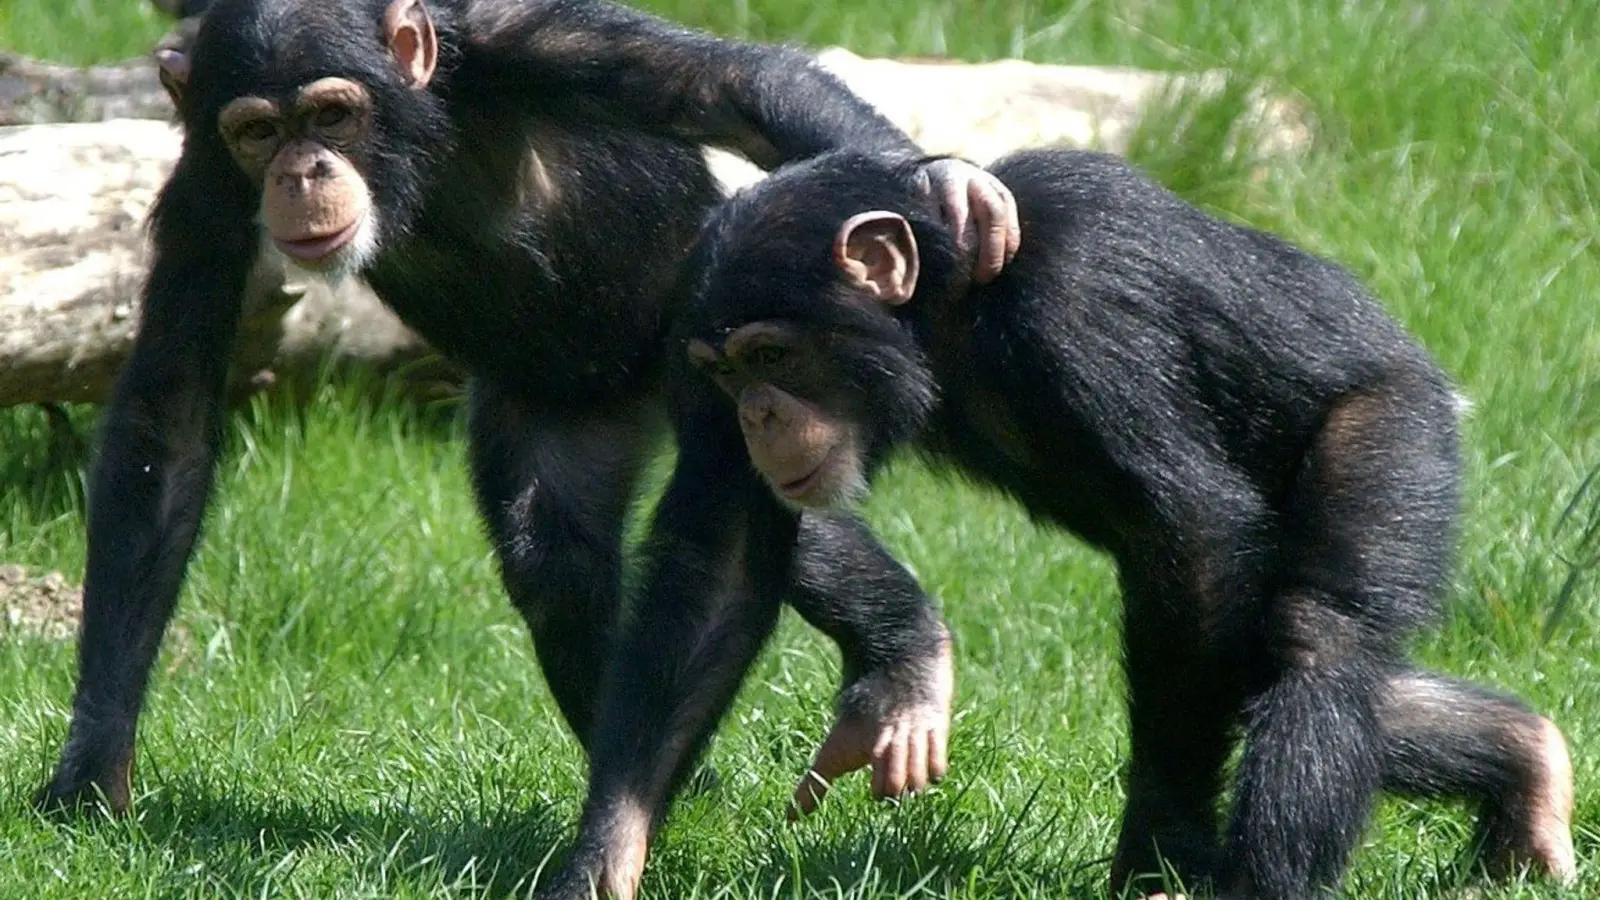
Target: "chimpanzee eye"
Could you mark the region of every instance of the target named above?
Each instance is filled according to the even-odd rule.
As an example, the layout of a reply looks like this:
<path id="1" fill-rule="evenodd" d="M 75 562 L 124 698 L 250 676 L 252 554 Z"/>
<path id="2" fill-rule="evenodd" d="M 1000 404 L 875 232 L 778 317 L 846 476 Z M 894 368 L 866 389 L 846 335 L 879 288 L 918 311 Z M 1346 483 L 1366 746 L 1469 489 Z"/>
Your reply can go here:
<path id="1" fill-rule="evenodd" d="M 277 136 L 277 126 L 269 119 L 256 119 L 240 126 L 235 132 L 235 139 L 241 143 L 264 143 L 274 141 Z"/>
<path id="2" fill-rule="evenodd" d="M 344 123 L 352 116 L 349 108 L 341 104 L 329 104 L 320 108 L 314 119 L 314 124 L 320 128 L 332 128 Z"/>
<path id="3" fill-rule="evenodd" d="M 751 354 L 752 363 L 761 367 L 773 367 L 782 363 L 787 356 L 787 349 L 779 345 L 770 344 L 757 347 Z"/>

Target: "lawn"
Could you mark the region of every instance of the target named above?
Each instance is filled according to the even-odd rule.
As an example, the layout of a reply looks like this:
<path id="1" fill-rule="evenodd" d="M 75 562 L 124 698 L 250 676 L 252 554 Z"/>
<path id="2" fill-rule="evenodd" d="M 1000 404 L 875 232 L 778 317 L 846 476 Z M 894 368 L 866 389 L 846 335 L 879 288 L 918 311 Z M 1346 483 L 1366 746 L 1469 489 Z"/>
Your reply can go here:
<path id="1" fill-rule="evenodd" d="M 1569 610 L 1546 639 L 1542 630 L 1600 504 L 1586 497 L 1566 520 L 1560 515 L 1600 457 L 1600 212 L 1600 68 L 1600 5 L 1580 0 L 1217 3 L 1210 0 L 1034 2 L 655 0 L 660 13 L 734 35 L 851 46 L 859 51 L 1187 68 L 1223 66 L 1300 98 L 1315 123 L 1316 146 L 1292 161 L 1224 151 L 1228 103 L 1152 118 L 1135 155 L 1159 177 L 1210 209 L 1284 234 L 1351 267 L 1436 354 L 1477 405 L 1465 427 L 1467 519 L 1446 625 L 1417 648 L 1428 664 L 1518 692 L 1566 729 L 1576 762 L 1581 885 L 1566 895 L 1530 880 L 1476 897 L 1600 896 L 1600 605 L 1581 571 Z M 545 691 L 525 631 L 505 600 L 468 494 L 459 411 L 371 404 L 331 387 L 303 414 L 262 401 L 232 418 L 219 487 L 142 722 L 136 818 L 48 825 L 26 809 L 25 798 L 47 773 L 65 730 L 74 667 L 72 642 L 0 630 L 0 897 L 521 895 L 571 832 L 584 786 L 584 764 Z M 824 729 L 838 662 L 829 646 L 788 615 L 711 751 L 723 785 L 678 804 L 644 880 L 648 897 L 1098 897 L 1115 833 L 1126 739 L 1117 661 L 1117 600 L 1110 566 L 1070 538 L 1035 527 L 1007 503 L 904 462 L 892 469 L 868 507 L 880 534 L 942 600 L 960 643 L 952 776 L 938 790 L 895 807 L 870 803 L 861 777 L 835 791 L 818 817 L 794 827 L 781 820 L 787 793 Z M 0 413 L 0 561 L 80 575 L 83 559 L 82 469 L 50 455 L 43 414 L 22 408 Z M 1461 863 L 1471 817 L 1451 806 L 1387 800 L 1363 841 L 1347 884 L 1350 897 L 1458 896 L 1478 884 Z M 167 25 L 137 0 L 0 1 L 0 47 L 83 62 L 142 53 Z M 73 413 L 88 430 L 93 409 Z"/>

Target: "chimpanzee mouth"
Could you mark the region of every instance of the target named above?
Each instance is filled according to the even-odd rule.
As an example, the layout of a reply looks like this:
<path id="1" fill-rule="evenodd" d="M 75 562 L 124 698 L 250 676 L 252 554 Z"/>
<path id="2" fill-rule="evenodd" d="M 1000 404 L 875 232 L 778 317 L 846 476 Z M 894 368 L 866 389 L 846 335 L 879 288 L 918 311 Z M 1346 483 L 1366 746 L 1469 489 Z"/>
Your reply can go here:
<path id="1" fill-rule="evenodd" d="M 804 498 L 816 486 L 822 481 L 824 472 L 832 459 L 834 451 L 830 449 L 816 467 L 804 476 L 777 485 L 778 492 L 786 499 L 799 501 Z"/>
<path id="2" fill-rule="evenodd" d="M 274 238 L 274 243 L 282 252 L 298 261 L 315 263 L 324 259 L 341 249 L 352 241 L 359 230 L 362 219 L 358 218 L 339 231 L 318 237 L 295 240 Z"/>
<path id="3" fill-rule="evenodd" d="M 806 493 L 807 489 L 817 481 L 821 471 L 821 466 L 802 477 L 779 485 L 780 492 L 791 497 L 802 495 Z"/>

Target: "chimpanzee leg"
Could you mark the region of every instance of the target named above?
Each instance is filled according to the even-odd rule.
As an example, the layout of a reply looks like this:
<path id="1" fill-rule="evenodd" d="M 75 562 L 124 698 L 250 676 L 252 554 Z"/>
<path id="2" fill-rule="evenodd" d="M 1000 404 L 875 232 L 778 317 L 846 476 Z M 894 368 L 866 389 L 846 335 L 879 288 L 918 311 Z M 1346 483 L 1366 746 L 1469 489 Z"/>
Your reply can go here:
<path id="1" fill-rule="evenodd" d="M 1525 864 L 1565 882 L 1576 876 L 1575 857 L 1570 831 L 1573 802 L 1572 768 L 1564 738 L 1554 724 L 1532 712 L 1516 700 L 1458 680 L 1414 669 L 1390 677 L 1377 712 L 1384 735 L 1384 785 L 1387 790 L 1412 796 L 1465 798 L 1479 807 L 1478 842 L 1487 869 L 1495 876 L 1509 875 Z"/>
<path id="2" fill-rule="evenodd" d="M 1196 890 L 1216 876 L 1219 834 L 1218 805 L 1241 702 L 1239 679 L 1218 677 L 1238 662 L 1220 641 L 1227 624 L 1214 600 L 1249 594 L 1248 572 L 1233 560 L 1242 554 L 1212 549 L 1216 563 L 1173 566 L 1167 559 L 1180 559 L 1179 551 L 1150 546 L 1143 551 L 1149 561 L 1123 561 L 1125 668 L 1129 693 L 1131 759 L 1127 780 L 1127 800 L 1109 883 L 1113 896 L 1161 892 L 1167 869 L 1178 876 L 1186 889 Z M 1217 516 L 1215 536 L 1252 527 L 1257 511 L 1238 510 L 1236 517 Z"/>
<path id="3" fill-rule="evenodd" d="M 1217 803 L 1222 789 L 1222 774 L 1231 744 L 1229 730 L 1235 714 L 1217 690 L 1206 685 L 1208 672 L 1183 658 L 1182 652 L 1159 654 L 1129 650 L 1131 762 L 1127 780 L 1127 801 L 1112 867 L 1111 888 L 1115 897 L 1134 883 L 1132 895 L 1160 890 L 1166 869 L 1173 871 L 1190 891 L 1213 876 L 1217 838 Z"/>
<path id="4" fill-rule="evenodd" d="M 1431 619 L 1449 561 L 1458 482 L 1454 413 L 1448 391 L 1426 370 L 1401 364 L 1364 390 L 1347 394 L 1334 405 L 1307 452 L 1282 509 L 1279 561 L 1264 620 L 1268 669 L 1263 686 L 1248 705 L 1246 745 L 1240 764 L 1227 860 L 1236 868 L 1224 885 L 1238 897 L 1305 898 L 1336 884 L 1365 825 L 1385 774 L 1385 741 L 1380 722 L 1388 678 L 1411 631 Z"/>
<path id="5" fill-rule="evenodd" d="M 1227 860 L 1235 869 L 1226 896 L 1264 900 L 1314 897 L 1338 880 L 1368 818 L 1382 779 L 1382 740 L 1374 707 L 1381 680 L 1376 660 L 1358 650 L 1339 658 L 1290 666 L 1250 704 L 1245 753 L 1240 762 Z M 1322 611 L 1323 599 L 1303 594 L 1293 601 L 1302 620 L 1312 623 Z"/>
<path id="6" fill-rule="evenodd" d="M 863 765 L 873 765 L 873 793 L 883 797 L 918 791 L 944 775 L 953 684 L 953 666 L 949 636 L 935 607 L 911 574 L 880 545 L 865 524 L 857 518 L 808 514 L 801 518 L 787 601 L 810 623 L 839 644 L 843 663 L 843 684 L 837 701 L 837 722 L 797 790 L 793 812 L 809 812 L 826 792 L 832 779 Z"/>
<path id="7" fill-rule="evenodd" d="M 647 407 L 601 412 L 538 409 L 496 386 L 479 380 L 473 385 L 469 419 L 472 474 L 478 502 L 499 556 L 504 583 L 512 601 L 527 622 L 545 678 L 567 722 L 587 750 L 594 700 L 605 661 L 605 650 L 620 602 L 624 522 L 642 466 L 659 431 Z"/>
<path id="8" fill-rule="evenodd" d="M 798 539 L 798 518 L 779 506 L 766 485 L 753 472 L 735 419 L 713 387 L 696 384 L 679 413 L 678 433 L 700 440 L 701 452 L 681 455 L 657 509 L 646 546 L 646 576 L 633 618 L 619 639 L 606 680 L 590 754 L 590 784 L 578 841 L 560 872 L 541 887 L 540 896 L 575 900 L 595 896 L 634 897 L 652 832 L 686 773 L 699 756 L 777 620 Z"/>
<path id="9" fill-rule="evenodd" d="M 113 814 L 129 812 L 136 725 L 163 634 L 171 618 L 213 482 L 225 415 L 224 390 L 241 297 L 253 257 L 254 231 L 242 235 L 226 219 L 245 212 L 209 195 L 193 207 L 195 180 L 175 175 L 152 222 L 158 249 L 148 281 L 139 334 L 104 413 L 88 499 L 87 563 L 78 651 L 78 681 L 68 736 L 53 778 L 34 797 L 41 808 L 73 807 L 103 796 Z"/>

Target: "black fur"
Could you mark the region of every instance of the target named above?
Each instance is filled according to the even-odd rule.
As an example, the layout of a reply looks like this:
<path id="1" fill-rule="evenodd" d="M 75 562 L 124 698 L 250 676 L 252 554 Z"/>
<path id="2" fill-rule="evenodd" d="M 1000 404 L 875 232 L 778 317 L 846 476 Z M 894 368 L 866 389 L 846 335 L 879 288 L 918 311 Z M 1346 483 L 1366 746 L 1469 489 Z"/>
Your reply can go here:
<path id="1" fill-rule="evenodd" d="M 1520 788 L 1542 773 L 1537 718 L 1511 700 L 1411 668 L 1403 649 L 1417 629 L 1433 620 L 1451 556 L 1459 480 L 1454 393 L 1434 361 L 1343 271 L 1272 236 L 1208 217 L 1115 158 L 1086 152 L 1032 151 L 1005 158 L 991 168 L 1016 194 L 1025 238 L 1017 256 L 995 283 L 975 288 L 961 278 L 952 236 L 915 186 L 912 164 L 844 151 L 792 166 L 729 201 L 708 222 L 689 270 L 691 299 L 679 337 L 712 343 L 751 321 L 782 320 L 814 336 L 819 357 L 780 387 L 868 430 L 868 468 L 901 444 L 1011 495 L 1037 517 L 1075 532 L 1116 559 L 1123 585 L 1132 749 L 1127 808 L 1112 870 L 1113 889 L 1172 864 L 1191 886 L 1207 880 L 1228 897 L 1305 898 L 1337 883 L 1381 786 L 1422 795 L 1464 795 L 1481 805 L 1485 834 L 1505 842 Z M 753 541 L 783 546 L 786 517 L 748 469 L 730 399 L 703 378 L 691 384 L 679 421 L 680 463 L 652 537 L 665 552 L 640 615 L 653 626 L 632 642 L 692 645 L 716 627 L 673 612 L 710 604 L 705 583 L 678 575 L 687 549 L 727 537 L 692 512 L 744 498 L 749 583 L 781 583 L 788 560 Z M 911 221 L 923 264 L 916 294 L 902 307 L 882 305 L 844 283 L 830 253 L 844 220 L 866 210 L 893 210 Z M 612 696 L 642 704 L 659 655 L 624 653 Z M 1229 750 L 1243 731 L 1230 825 L 1216 817 Z"/>
<path id="2" fill-rule="evenodd" d="M 165 12 L 176 17 L 183 18 L 195 17 L 200 15 L 212 4 L 212 0 L 152 0 L 155 6 Z"/>
<path id="3" fill-rule="evenodd" d="M 614 738 L 593 732 L 591 710 L 619 597 L 622 524 L 642 465 L 664 431 L 662 351 L 675 269 L 718 193 L 696 143 L 728 146 L 771 164 L 851 144 L 907 157 L 915 150 L 901 133 L 795 50 L 726 43 L 599 0 L 433 0 L 427 4 L 440 40 L 439 67 L 424 91 L 404 85 L 383 44 L 382 21 L 389 0 L 219 0 L 207 6 L 192 47 L 193 75 L 183 89 L 184 150 L 153 214 L 154 256 L 136 346 L 104 415 L 101 453 L 92 475 L 80 674 L 70 731 L 56 773 L 37 799 L 44 806 L 72 805 L 104 791 L 116 811 L 126 810 L 134 733 L 151 667 L 181 583 L 210 489 L 223 421 L 223 384 L 247 274 L 258 255 L 260 191 L 233 162 L 217 130 L 217 111 L 237 96 L 284 98 L 313 79 L 336 74 L 362 83 L 375 99 L 373 137 L 350 157 L 372 187 L 382 246 L 363 275 L 405 322 L 475 375 L 470 422 L 473 483 L 513 601 L 526 618 L 557 701 L 576 734 L 591 749 Z M 883 552 L 864 528 L 800 527 L 805 577 L 776 591 L 841 642 L 852 679 L 919 664 L 943 636 L 936 614 L 910 575 Z M 703 741 L 707 729 L 696 719 L 659 741 Z"/>

